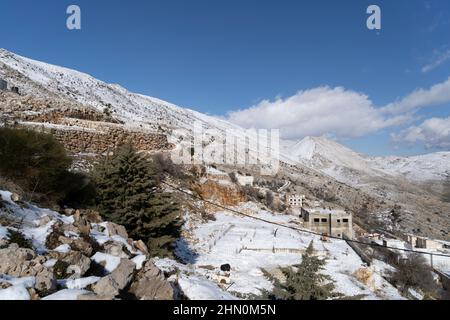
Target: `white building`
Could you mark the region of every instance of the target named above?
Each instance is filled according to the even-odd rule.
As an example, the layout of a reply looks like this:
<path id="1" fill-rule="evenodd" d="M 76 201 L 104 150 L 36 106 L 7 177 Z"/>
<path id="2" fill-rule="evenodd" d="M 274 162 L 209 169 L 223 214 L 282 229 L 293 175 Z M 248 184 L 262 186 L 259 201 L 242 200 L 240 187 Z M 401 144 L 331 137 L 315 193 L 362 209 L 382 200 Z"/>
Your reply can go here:
<path id="1" fill-rule="evenodd" d="M 239 185 L 244 186 L 253 186 L 254 184 L 254 177 L 252 176 L 245 176 L 237 174 L 236 173 L 236 178 Z"/>
<path id="2" fill-rule="evenodd" d="M 286 204 L 288 207 L 295 208 L 299 208 L 303 207 L 303 202 L 305 199 L 306 198 L 305 195 L 294 194 L 292 193 L 293 194 L 288 194 L 286 197 Z"/>

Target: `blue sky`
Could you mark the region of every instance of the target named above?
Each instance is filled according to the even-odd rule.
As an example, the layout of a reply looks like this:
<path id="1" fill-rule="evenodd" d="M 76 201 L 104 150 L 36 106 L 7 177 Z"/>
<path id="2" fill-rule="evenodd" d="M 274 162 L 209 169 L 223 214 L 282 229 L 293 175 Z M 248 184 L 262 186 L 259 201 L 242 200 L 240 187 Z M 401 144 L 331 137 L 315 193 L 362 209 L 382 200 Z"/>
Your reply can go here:
<path id="1" fill-rule="evenodd" d="M 398 0 L 394 1 L 336 0 L 297 1 L 251 0 L 162 0 L 96 1 L 73 0 L 3 1 L 0 5 L 1 47 L 27 57 L 80 70 L 107 82 L 118 83 L 131 90 L 153 96 L 206 113 L 230 118 L 242 125 L 259 127 L 286 126 L 287 138 L 297 139 L 307 134 L 327 135 L 358 151 L 374 155 L 400 154 L 407 155 L 450 149 L 450 134 L 445 130 L 450 123 L 450 99 L 443 97 L 446 86 L 436 93 L 426 91 L 449 80 L 450 72 L 450 1 Z M 418 102 L 405 112 L 383 113 L 378 110 L 411 95 L 417 88 L 423 88 L 425 97 L 414 97 Z M 78 4 L 82 11 L 82 31 L 70 31 L 65 28 L 66 9 L 69 4 Z M 366 25 L 366 9 L 371 4 L 380 5 L 382 12 L 382 31 L 367 30 Z M 333 119 L 316 122 L 325 114 L 333 114 Z"/>

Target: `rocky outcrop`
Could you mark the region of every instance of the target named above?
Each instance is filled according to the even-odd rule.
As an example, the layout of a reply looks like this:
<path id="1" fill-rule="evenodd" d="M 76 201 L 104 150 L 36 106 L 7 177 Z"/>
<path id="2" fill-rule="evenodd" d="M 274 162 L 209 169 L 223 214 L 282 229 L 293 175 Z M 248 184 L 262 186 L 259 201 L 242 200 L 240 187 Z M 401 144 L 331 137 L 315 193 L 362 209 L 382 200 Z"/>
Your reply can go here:
<path id="1" fill-rule="evenodd" d="M 117 268 L 109 275 L 103 278 L 92 287 L 93 292 L 98 295 L 102 295 L 113 298 L 117 296 L 125 287 L 129 285 L 133 277 L 133 273 L 135 269 L 136 265 L 128 259 L 121 259 L 119 264 Z"/>
<path id="2" fill-rule="evenodd" d="M 174 299 L 172 285 L 163 273 L 151 262 L 146 245 L 141 241 L 132 240 L 123 226 L 109 222 L 103 222 L 98 214 L 91 210 L 64 210 L 67 216 L 48 210 L 36 208 L 32 216 L 27 222 L 15 228 L 7 226 L 18 234 L 39 235 L 27 244 L 34 248 L 23 248 L 4 235 L 0 237 L 1 242 L 0 257 L 0 291 L 17 285 L 22 292 L 29 292 L 23 296 L 36 300 L 50 296 L 49 299 L 65 297 L 72 292 L 79 300 L 106 300 L 131 298 L 142 299 Z M 1 215 L 14 217 L 15 210 L 21 210 L 20 205 L 12 202 L 6 202 L 0 210 Z M 8 279 L 18 279 L 10 283 Z"/>
<path id="3" fill-rule="evenodd" d="M 171 284 L 165 278 L 163 274 L 151 261 L 147 261 L 142 270 L 138 274 L 135 281 L 131 286 L 130 293 L 134 294 L 138 299 L 143 300 L 172 300 L 174 297 L 174 290 Z"/>
<path id="4" fill-rule="evenodd" d="M 208 180 L 203 183 L 196 184 L 192 188 L 199 196 L 205 199 L 219 203 L 226 206 L 235 206 L 246 200 L 245 195 L 232 184 L 228 185 L 224 185 L 212 180 Z M 212 207 L 211 210 L 216 211 L 219 209 L 216 207 Z"/>

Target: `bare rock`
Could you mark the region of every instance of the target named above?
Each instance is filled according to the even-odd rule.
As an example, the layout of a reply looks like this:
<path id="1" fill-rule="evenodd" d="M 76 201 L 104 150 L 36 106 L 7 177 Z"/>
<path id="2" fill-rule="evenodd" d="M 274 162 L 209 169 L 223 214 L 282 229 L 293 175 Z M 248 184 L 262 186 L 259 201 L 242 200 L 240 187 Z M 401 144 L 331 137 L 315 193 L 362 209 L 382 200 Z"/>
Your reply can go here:
<path id="1" fill-rule="evenodd" d="M 174 290 L 170 282 L 165 279 L 164 275 L 151 261 L 147 261 L 142 269 L 137 276 L 137 280 L 131 285 L 130 289 L 130 293 L 134 294 L 138 299 L 143 300 L 174 300 Z"/>
<path id="2" fill-rule="evenodd" d="M 104 277 L 95 284 L 92 287 L 93 292 L 99 295 L 114 297 L 118 295 L 132 280 L 133 274 L 135 267 L 134 263 L 127 259 L 121 259 L 120 263 L 116 269 L 108 276 Z"/>
<path id="3" fill-rule="evenodd" d="M 74 221 L 73 225 L 79 230 L 81 235 L 85 236 L 89 236 L 90 232 L 90 224 L 89 222 L 86 218 L 82 216 L 80 211 L 78 210 L 77 210 L 74 215 Z"/>
<path id="4" fill-rule="evenodd" d="M 19 202 L 21 199 L 19 195 L 20 194 L 14 193 L 12 193 L 11 196 L 11 200 L 14 202 Z"/>
<path id="5" fill-rule="evenodd" d="M 31 262 L 36 256 L 35 252 L 30 249 L 21 248 L 16 244 L 11 244 L 8 248 L 0 249 L 0 274 L 5 274 L 13 276 L 20 276 L 24 274 L 31 266 Z"/>
<path id="6" fill-rule="evenodd" d="M 127 259 L 131 257 L 131 254 L 123 243 L 112 241 L 107 241 L 103 246 L 104 250 L 104 254 L 105 253 L 118 257 L 122 258 Z"/>
<path id="7" fill-rule="evenodd" d="M 70 278 L 74 279 L 82 277 L 89 269 L 91 265 L 91 260 L 80 252 L 78 251 L 71 251 L 68 253 L 61 253 L 53 254 L 54 258 L 62 261 L 68 265 L 66 272 Z"/>
<path id="8" fill-rule="evenodd" d="M 149 253 L 148 248 L 142 240 L 137 240 L 139 241 L 134 241 L 134 245 L 136 249 L 142 252 L 143 254 L 148 255 Z"/>
<path id="9" fill-rule="evenodd" d="M 118 225 L 114 223 L 110 222 L 107 222 L 106 225 L 107 230 L 110 236 L 118 235 L 127 240 L 128 238 L 128 234 L 124 226 Z"/>
<path id="10" fill-rule="evenodd" d="M 35 288 L 37 291 L 45 293 L 46 295 L 55 291 L 56 291 L 57 285 L 56 277 L 52 271 L 46 268 L 43 271 L 36 275 L 36 279 Z"/>
<path id="11" fill-rule="evenodd" d="M 70 245 L 72 250 L 78 251 L 88 257 L 92 256 L 94 250 L 91 243 L 87 241 L 84 239 L 76 239 L 72 241 Z"/>
<path id="12" fill-rule="evenodd" d="M 53 220 L 47 215 L 43 217 L 39 220 L 39 226 L 41 227 L 46 225 Z"/>

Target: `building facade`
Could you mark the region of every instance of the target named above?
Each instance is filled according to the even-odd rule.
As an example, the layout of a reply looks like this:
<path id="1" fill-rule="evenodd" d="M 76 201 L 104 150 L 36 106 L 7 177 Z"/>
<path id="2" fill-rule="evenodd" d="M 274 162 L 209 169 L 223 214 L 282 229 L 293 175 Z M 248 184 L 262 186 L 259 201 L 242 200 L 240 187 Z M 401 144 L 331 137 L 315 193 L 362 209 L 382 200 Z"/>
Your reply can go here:
<path id="1" fill-rule="evenodd" d="M 303 207 L 303 201 L 305 200 L 305 196 L 304 195 L 294 194 L 288 194 L 286 197 L 286 206 L 288 207 L 295 208 L 299 208 Z"/>
<path id="2" fill-rule="evenodd" d="M 353 240 L 353 231 L 352 214 L 342 210 L 332 210 L 319 208 L 311 209 L 306 209 L 302 208 L 303 225 L 310 230 L 317 233 L 341 238 L 346 237 Z"/>
<path id="3" fill-rule="evenodd" d="M 254 177 L 252 176 L 246 176 L 237 174 L 236 176 L 237 182 L 238 180 L 239 185 L 244 186 L 253 186 L 254 184 Z"/>
<path id="4" fill-rule="evenodd" d="M 7 90 L 7 82 L 4 80 L 0 78 L 0 90 L 5 91 Z"/>

